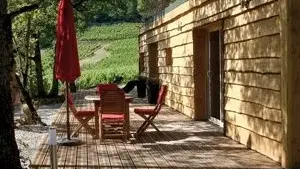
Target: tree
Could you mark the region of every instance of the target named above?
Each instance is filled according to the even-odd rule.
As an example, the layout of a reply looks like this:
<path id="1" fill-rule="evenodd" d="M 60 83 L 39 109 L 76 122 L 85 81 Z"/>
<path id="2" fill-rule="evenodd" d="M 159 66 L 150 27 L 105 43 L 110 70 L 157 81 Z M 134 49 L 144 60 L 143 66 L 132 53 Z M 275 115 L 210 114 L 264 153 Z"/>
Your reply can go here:
<path id="1" fill-rule="evenodd" d="M 14 127 L 13 111 L 12 106 L 12 101 L 10 85 L 11 71 L 12 73 L 13 53 L 12 31 L 11 24 L 11 16 L 7 10 L 7 0 L 0 0 L 0 67 L 1 71 L 0 76 L 0 103 L 1 101 L 0 108 L 0 160 L 1 168 L 6 169 L 21 169 L 19 154 L 15 138 Z"/>
<path id="2" fill-rule="evenodd" d="M 24 88 L 29 91 L 32 96 L 45 97 L 46 93 L 44 86 L 43 75 L 43 68 L 41 60 L 41 46 L 46 46 L 52 43 L 55 34 L 54 30 L 55 26 L 56 14 L 57 2 L 55 1 L 43 0 L 38 9 L 36 10 L 21 14 L 15 17 L 13 21 L 13 31 L 14 43 L 18 65 L 18 70 L 21 75 L 21 81 Z M 9 10 L 12 11 L 17 8 L 18 4 L 27 5 L 27 1 L 21 0 L 10 0 L 9 6 Z"/>
<path id="3" fill-rule="evenodd" d="M 157 13 L 162 10 L 166 7 L 172 2 L 175 0 L 138 0 L 138 10 L 143 17 L 143 19 L 147 19 L 151 17 Z"/>
<path id="4" fill-rule="evenodd" d="M 14 71 L 15 64 L 13 54 L 12 26 L 12 19 L 17 15 L 26 11 L 34 9 L 39 6 L 36 4 L 29 6 L 25 6 L 15 11 L 8 13 L 8 7 L 7 0 L 0 0 L 0 70 L 0 105 L 0 163 L 2 169 L 21 169 L 19 153 L 15 138 L 14 125 L 13 110 L 12 105 L 11 86 L 12 82 L 11 82 L 14 77 L 15 72 Z"/>
<path id="5" fill-rule="evenodd" d="M 37 82 L 35 85 L 40 89 L 42 85 L 39 85 L 40 83 L 43 84 L 43 79 L 38 78 L 38 74 L 42 74 L 41 66 L 41 62 L 40 55 L 38 55 L 40 51 L 39 47 L 37 45 L 38 41 L 33 36 L 32 31 L 33 15 L 32 11 L 27 13 L 17 16 L 13 29 L 13 35 L 15 51 L 15 55 L 18 59 L 17 58 L 19 76 L 15 76 L 18 85 L 21 92 L 22 97 L 22 102 L 25 102 L 26 105 L 22 105 L 29 108 L 29 112 L 24 112 L 25 118 L 19 121 L 22 124 L 40 124 L 45 125 L 41 120 L 39 116 L 35 107 L 34 107 L 31 95 L 29 91 L 31 91 L 29 85 L 30 83 L 32 86 L 32 81 Z M 35 77 L 40 81 L 34 81 L 34 78 L 31 77 L 33 73 L 33 60 L 35 63 Z M 38 52 L 37 53 L 36 48 L 38 48 Z M 43 90 L 41 93 L 45 93 Z"/>
<path id="6" fill-rule="evenodd" d="M 40 43 L 39 36 L 38 34 L 33 34 L 33 36 L 35 39 L 35 48 L 34 57 L 32 58 L 35 64 L 36 82 L 37 82 L 38 94 L 39 97 L 45 97 L 46 95 L 45 89 L 43 83 L 44 85 L 43 76 L 43 71 L 41 57 Z"/>

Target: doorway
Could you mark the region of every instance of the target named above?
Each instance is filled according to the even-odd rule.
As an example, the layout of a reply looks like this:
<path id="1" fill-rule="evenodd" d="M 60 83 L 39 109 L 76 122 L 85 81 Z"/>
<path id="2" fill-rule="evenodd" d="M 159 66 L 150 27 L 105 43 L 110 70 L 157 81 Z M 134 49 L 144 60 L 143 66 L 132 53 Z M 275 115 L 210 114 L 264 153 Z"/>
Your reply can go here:
<path id="1" fill-rule="evenodd" d="M 222 32 L 220 27 L 212 27 L 215 29 L 207 28 L 196 28 L 193 30 L 194 52 L 194 80 L 195 88 L 194 92 L 195 98 L 194 100 L 195 104 L 195 120 L 209 120 L 223 127 L 224 110 L 223 112 L 223 84 L 221 83 L 223 78 L 222 72 L 223 68 L 222 57 Z"/>
<path id="2" fill-rule="evenodd" d="M 208 50 L 207 75 L 207 98 L 206 97 L 207 103 L 209 120 L 210 120 L 222 126 L 223 124 L 223 112 L 221 109 L 221 101 L 223 96 L 222 95 L 221 91 L 222 87 L 221 83 L 222 75 L 220 70 L 222 70 L 222 57 L 221 53 L 222 49 L 221 36 L 221 32 L 222 31 L 219 30 L 215 31 L 209 32 Z"/>

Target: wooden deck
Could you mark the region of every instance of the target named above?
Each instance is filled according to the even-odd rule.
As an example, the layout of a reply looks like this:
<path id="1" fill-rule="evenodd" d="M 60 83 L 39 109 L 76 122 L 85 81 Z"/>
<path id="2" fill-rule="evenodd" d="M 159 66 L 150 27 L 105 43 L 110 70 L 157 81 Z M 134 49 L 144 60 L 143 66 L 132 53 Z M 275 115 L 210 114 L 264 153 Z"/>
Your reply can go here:
<path id="1" fill-rule="evenodd" d="M 159 133 L 150 127 L 140 139 L 136 140 L 132 137 L 130 143 L 124 143 L 118 140 L 106 140 L 102 142 L 92 139 L 90 135 L 82 129 L 78 137 L 85 143 L 83 145 L 70 147 L 58 146 L 57 155 L 58 153 L 58 165 L 60 169 L 87 168 L 111 168 L 115 169 L 120 168 L 134 168 L 145 169 L 168 168 L 241 168 L 271 168 L 280 168 L 279 164 L 256 152 L 248 149 L 244 146 L 230 139 L 223 136 L 222 129 L 208 122 L 191 121 L 189 118 L 167 107 L 163 107 L 160 114 L 156 117 L 155 121 L 161 132 Z M 40 143 L 40 147 L 32 161 L 32 168 L 50 168 L 48 137 L 43 137 Z M 54 120 L 53 125 L 57 127 L 57 138 L 66 137 L 66 114 L 63 107 Z M 145 100 L 138 99 L 134 99 L 134 101 L 130 106 L 130 113 L 131 133 L 134 133 L 143 121 L 132 112 L 134 108 L 145 104 Z M 87 92 L 77 92 L 76 99 L 79 103 L 89 104 L 83 100 L 85 94 L 91 94 L 92 90 Z M 76 121 L 71 116 L 71 127 L 76 126 Z"/>

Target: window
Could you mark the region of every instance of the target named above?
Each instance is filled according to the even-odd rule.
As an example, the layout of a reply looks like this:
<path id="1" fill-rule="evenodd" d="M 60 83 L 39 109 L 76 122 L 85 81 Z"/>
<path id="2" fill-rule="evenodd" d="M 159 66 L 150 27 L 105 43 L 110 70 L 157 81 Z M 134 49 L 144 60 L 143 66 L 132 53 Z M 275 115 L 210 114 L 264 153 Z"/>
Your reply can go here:
<path id="1" fill-rule="evenodd" d="M 165 49 L 166 59 L 166 66 L 171 66 L 173 62 L 172 53 L 172 48 L 167 48 Z"/>

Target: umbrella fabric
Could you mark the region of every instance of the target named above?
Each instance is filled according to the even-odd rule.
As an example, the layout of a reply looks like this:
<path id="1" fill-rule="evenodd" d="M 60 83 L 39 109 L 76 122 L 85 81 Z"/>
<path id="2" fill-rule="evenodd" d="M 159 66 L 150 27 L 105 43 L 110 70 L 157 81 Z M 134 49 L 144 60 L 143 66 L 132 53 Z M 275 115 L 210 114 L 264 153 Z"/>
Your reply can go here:
<path id="1" fill-rule="evenodd" d="M 60 0 L 58 11 L 58 15 L 56 29 L 56 45 L 55 50 L 56 48 L 55 69 L 55 75 L 56 79 L 63 81 L 61 82 L 66 82 L 66 92 L 67 90 L 66 98 L 68 98 L 69 89 L 68 88 L 68 83 L 73 82 L 80 76 L 80 69 L 78 55 L 75 25 L 74 21 L 73 8 L 70 0 Z M 60 143 L 63 145 L 71 145 L 73 142 L 70 137 L 69 109 L 69 104 L 67 99 L 67 104 L 66 108 L 67 112 L 67 140 L 63 139 Z"/>
<path id="2" fill-rule="evenodd" d="M 58 11 L 58 15 L 56 31 L 56 50 L 55 69 L 55 73 L 56 79 L 63 81 L 70 82 L 74 82 L 80 75 L 80 68 L 79 63 L 77 46 L 76 33 L 74 21 L 73 8 L 70 0 L 61 0 L 59 4 Z"/>

